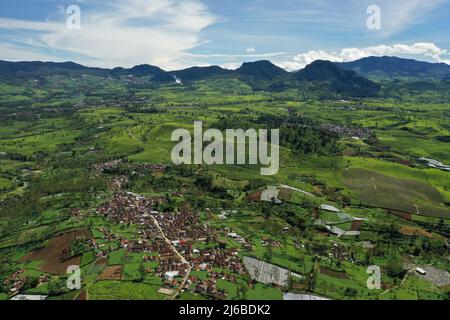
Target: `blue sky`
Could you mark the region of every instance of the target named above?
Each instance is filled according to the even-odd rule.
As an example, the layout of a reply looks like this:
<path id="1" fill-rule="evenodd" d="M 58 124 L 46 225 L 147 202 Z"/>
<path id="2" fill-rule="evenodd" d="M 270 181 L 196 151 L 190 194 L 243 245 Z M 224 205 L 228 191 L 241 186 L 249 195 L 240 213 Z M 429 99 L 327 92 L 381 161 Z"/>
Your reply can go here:
<path id="1" fill-rule="evenodd" d="M 349 61 L 371 55 L 393 55 L 430 61 L 450 63 L 450 0 L 239 0 L 30 0 L 1 0 L 0 5 L 0 60 L 18 60 L 73 61 L 87 65 L 105 67 L 123 66 L 127 67 L 144 63 L 154 64 L 169 70 L 195 65 L 219 65 L 234 69 L 243 62 L 267 59 L 289 70 L 299 69 L 316 59 L 326 59 L 336 61 Z M 371 5 L 377 5 L 380 9 L 381 30 L 369 30 L 366 23 L 369 16 L 366 9 Z M 66 22 L 69 16 L 65 10 L 72 5 L 80 7 L 81 29 L 67 29 Z"/>

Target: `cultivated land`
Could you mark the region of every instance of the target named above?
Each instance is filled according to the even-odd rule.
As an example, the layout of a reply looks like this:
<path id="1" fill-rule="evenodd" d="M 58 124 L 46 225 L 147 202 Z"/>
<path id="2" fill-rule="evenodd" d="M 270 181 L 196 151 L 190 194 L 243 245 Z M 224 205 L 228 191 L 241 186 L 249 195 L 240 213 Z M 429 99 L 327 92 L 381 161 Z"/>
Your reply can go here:
<path id="1" fill-rule="evenodd" d="M 1 299 L 8 299 L 17 293 L 49 295 L 49 299 L 253 299 L 282 299 L 285 292 L 335 299 L 449 299 L 449 286 L 414 272 L 417 266 L 432 266 L 434 273 L 446 278 L 449 270 L 450 202 L 450 172 L 430 167 L 417 159 L 424 156 L 450 165 L 450 106 L 444 92 L 416 93 L 401 91 L 396 95 L 352 98 L 288 88 L 284 91 L 256 90 L 253 83 L 239 79 L 214 79 L 190 81 L 182 85 L 152 82 L 144 77 L 123 76 L 113 78 L 79 75 L 49 75 L 19 80 L 0 80 L 0 261 Z M 174 143 L 170 141 L 172 131 L 179 128 L 192 129 L 194 121 L 203 121 L 205 128 L 281 128 L 280 172 L 274 176 L 261 176 L 259 167 L 249 165 L 173 166 L 170 157 Z M 82 289 L 73 291 L 66 288 L 68 265 L 81 265 Z M 367 266 L 378 265 L 382 271 L 382 289 L 367 289 Z M 335 207 L 339 213 L 319 208 L 325 204 Z M 265 195 L 277 195 L 281 203 L 274 203 Z M 251 271 L 243 262 L 252 261 Z"/>

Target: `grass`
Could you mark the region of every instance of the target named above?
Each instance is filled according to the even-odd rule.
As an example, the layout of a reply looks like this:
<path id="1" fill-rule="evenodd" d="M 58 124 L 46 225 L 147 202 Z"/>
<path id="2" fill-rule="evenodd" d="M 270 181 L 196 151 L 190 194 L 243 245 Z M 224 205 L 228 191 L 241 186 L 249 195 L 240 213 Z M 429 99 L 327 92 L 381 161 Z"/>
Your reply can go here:
<path id="1" fill-rule="evenodd" d="M 344 173 L 344 180 L 347 186 L 355 192 L 360 200 L 367 205 L 404 211 L 411 213 L 416 213 L 418 205 L 420 214 L 428 216 L 450 217 L 450 210 L 442 206 L 444 199 L 440 193 L 433 187 L 423 182 L 390 177 L 376 172 L 362 169 L 351 168 Z"/>
<path id="2" fill-rule="evenodd" d="M 120 249 L 109 254 L 108 259 L 108 265 L 119 265 L 123 263 L 124 261 L 125 255 L 125 251 L 124 249 Z"/>
<path id="3" fill-rule="evenodd" d="M 157 292 L 159 287 L 147 284 L 123 281 L 100 281 L 95 283 L 89 288 L 88 292 L 90 300 L 162 300 L 166 298 L 166 296 Z"/>
<path id="4" fill-rule="evenodd" d="M 261 301 L 262 300 L 282 300 L 282 294 L 280 290 L 266 286 L 267 285 L 259 284 L 259 283 L 254 286 L 254 288 L 249 289 L 247 293 L 247 300 Z"/>
<path id="5" fill-rule="evenodd" d="M 411 274 L 407 279 L 405 283 L 401 286 L 395 288 L 387 293 L 381 295 L 381 299 L 410 300 L 437 300 L 442 299 L 442 295 L 439 289 L 432 285 L 431 283 L 421 279 Z"/>
<path id="6" fill-rule="evenodd" d="M 84 253 L 81 259 L 80 265 L 82 266 L 82 267 L 87 265 L 93 262 L 95 258 L 94 253 L 93 251 L 89 251 L 85 253 Z"/>
<path id="7" fill-rule="evenodd" d="M 205 271 L 193 271 L 192 270 L 191 275 L 197 277 L 202 280 L 206 280 L 208 277 L 208 273 Z"/>
<path id="8" fill-rule="evenodd" d="M 381 142 L 391 147 L 396 151 L 407 154 L 414 158 L 425 157 L 433 158 L 446 163 L 450 162 L 450 147 L 448 143 L 442 142 L 435 140 L 430 143 L 430 139 L 422 134 L 417 134 L 405 131 L 395 130 L 390 131 L 382 131 L 380 138 Z"/>
<path id="9" fill-rule="evenodd" d="M 344 158 L 345 160 L 350 162 L 350 167 L 355 168 L 364 169 L 377 172 L 384 175 L 394 178 L 409 180 L 414 180 L 428 184 L 432 186 L 438 190 L 446 200 L 450 200 L 450 182 L 447 178 L 448 173 L 434 169 L 430 169 L 412 168 L 407 166 L 375 159 L 352 157 L 354 158 Z"/>
<path id="10" fill-rule="evenodd" d="M 232 300 L 237 298 L 238 296 L 238 285 L 230 282 L 220 279 L 218 280 L 217 281 L 217 288 L 223 290 L 224 290 L 228 293 L 227 300 Z"/>
<path id="11" fill-rule="evenodd" d="M 26 155 L 31 155 L 38 151 L 54 152 L 58 146 L 64 143 L 68 144 L 73 142 L 77 135 L 77 132 L 72 130 L 58 130 L 57 132 L 47 133 L 38 134 L 22 138 L 18 138 L 5 140 L 0 140 L 0 149 L 6 152 L 17 152 Z"/>

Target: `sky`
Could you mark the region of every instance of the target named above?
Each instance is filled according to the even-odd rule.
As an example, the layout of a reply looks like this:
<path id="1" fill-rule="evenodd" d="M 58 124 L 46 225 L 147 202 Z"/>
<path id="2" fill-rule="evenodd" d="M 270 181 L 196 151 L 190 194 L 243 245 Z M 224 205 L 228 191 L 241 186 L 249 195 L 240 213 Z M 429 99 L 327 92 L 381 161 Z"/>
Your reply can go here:
<path id="1" fill-rule="evenodd" d="M 268 60 L 290 71 L 300 69 L 317 59 L 345 62 L 369 56 L 396 56 L 434 62 L 450 63 L 450 0 L 233 0 L 0 0 L 0 60 L 17 61 L 72 61 L 89 66 L 104 67 L 129 67 L 140 64 L 152 64 L 167 70 L 173 70 L 193 66 L 219 65 L 226 68 L 237 68 L 245 61 Z"/>

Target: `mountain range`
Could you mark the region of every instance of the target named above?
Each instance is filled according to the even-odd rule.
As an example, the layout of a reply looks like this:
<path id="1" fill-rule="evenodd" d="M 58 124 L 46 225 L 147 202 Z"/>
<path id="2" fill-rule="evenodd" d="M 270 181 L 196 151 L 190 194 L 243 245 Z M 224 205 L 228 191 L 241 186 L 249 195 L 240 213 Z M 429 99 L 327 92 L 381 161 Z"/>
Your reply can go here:
<path id="1" fill-rule="evenodd" d="M 352 62 L 342 63 L 337 64 L 343 68 L 348 70 L 352 70 L 363 76 L 376 80 L 391 79 L 400 79 L 404 78 L 409 79 L 442 79 L 450 77 L 450 65 L 443 63 L 432 63 L 410 59 L 384 56 L 385 57 L 369 57 L 360 59 Z"/>
<path id="2" fill-rule="evenodd" d="M 229 70 L 217 66 L 195 67 L 174 71 L 166 71 L 158 67 L 144 64 L 128 68 L 105 69 L 88 67 L 72 62 L 57 63 L 53 62 L 16 62 L 0 61 L 0 79 L 14 81 L 22 79 L 39 78 L 55 75 L 77 76 L 86 75 L 117 78 L 126 77 L 147 77 L 149 82 L 157 83 L 174 83 L 176 79 L 180 83 L 187 83 L 200 80 L 224 79 L 231 78 L 238 79 L 248 84 L 255 90 L 262 90 L 281 91 L 291 88 L 306 87 L 314 87 L 348 96 L 364 97 L 377 95 L 381 87 L 376 81 L 397 79 L 420 80 L 430 79 L 435 80 L 450 79 L 450 65 L 442 63 L 432 63 L 394 57 L 369 57 L 351 62 L 343 63 L 337 63 L 319 60 L 296 72 L 289 72 L 266 60 L 245 63 L 236 70 Z"/>

